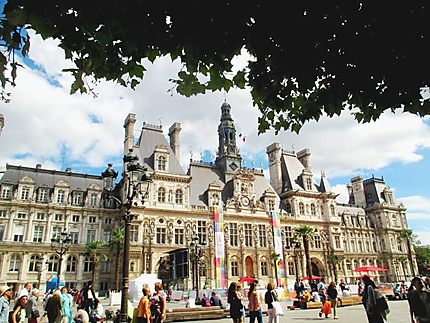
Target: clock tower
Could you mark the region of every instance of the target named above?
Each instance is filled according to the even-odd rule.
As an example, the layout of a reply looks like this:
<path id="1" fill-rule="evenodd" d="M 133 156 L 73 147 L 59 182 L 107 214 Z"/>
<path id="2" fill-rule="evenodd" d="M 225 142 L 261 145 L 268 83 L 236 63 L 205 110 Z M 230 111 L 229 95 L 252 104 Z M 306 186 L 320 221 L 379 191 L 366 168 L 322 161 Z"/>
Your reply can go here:
<path id="1" fill-rule="evenodd" d="M 215 162 L 217 166 L 221 168 L 225 173 L 237 173 L 241 168 L 241 163 L 242 159 L 239 153 L 239 150 L 236 144 L 236 131 L 233 119 L 232 119 L 230 111 L 231 111 L 231 106 L 225 101 L 221 107 L 221 112 L 222 112 L 219 126 L 218 127 L 219 144 L 217 157 Z"/>

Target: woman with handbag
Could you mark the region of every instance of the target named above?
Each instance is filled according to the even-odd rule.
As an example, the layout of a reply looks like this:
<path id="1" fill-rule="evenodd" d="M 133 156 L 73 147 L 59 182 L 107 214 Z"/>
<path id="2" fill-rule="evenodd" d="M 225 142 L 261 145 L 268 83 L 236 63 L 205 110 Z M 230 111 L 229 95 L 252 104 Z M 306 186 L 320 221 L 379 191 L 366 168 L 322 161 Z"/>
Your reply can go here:
<path id="1" fill-rule="evenodd" d="M 275 286 L 273 282 L 269 282 L 267 286 L 267 291 L 265 294 L 265 303 L 267 304 L 268 322 L 269 323 L 279 323 L 278 315 L 277 314 L 275 309 L 273 305 L 274 302 L 278 302 L 278 297 L 276 291 L 274 290 Z"/>
<path id="2" fill-rule="evenodd" d="M 244 310 L 243 307 L 242 301 L 242 297 L 238 290 L 240 288 L 236 282 L 232 282 L 229 287 L 227 294 L 227 301 L 230 305 L 230 317 L 232 318 L 233 322 L 234 323 L 243 323 Z"/>
<path id="3" fill-rule="evenodd" d="M 248 298 L 249 302 L 248 307 L 250 319 L 250 323 L 254 323 L 256 318 L 258 323 L 262 323 L 263 319 L 262 316 L 261 305 L 256 288 L 256 283 L 251 283 L 250 288 L 248 294 Z"/>
<path id="4" fill-rule="evenodd" d="M 363 279 L 364 285 L 362 296 L 362 302 L 365 308 L 368 320 L 369 323 L 384 323 L 384 320 L 389 312 L 388 305 L 383 295 L 379 291 L 377 287 L 374 283 L 369 276 L 365 275 L 362 279 Z"/>

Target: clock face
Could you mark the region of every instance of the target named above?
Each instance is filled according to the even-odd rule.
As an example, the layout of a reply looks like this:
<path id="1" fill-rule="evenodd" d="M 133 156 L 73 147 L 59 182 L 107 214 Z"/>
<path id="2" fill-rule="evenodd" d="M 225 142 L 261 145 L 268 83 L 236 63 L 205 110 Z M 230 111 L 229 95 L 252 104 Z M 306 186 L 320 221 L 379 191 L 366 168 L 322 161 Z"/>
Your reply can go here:
<path id="1" fill-rule="evenodd" d="M 242 203 L 244 206 L 248 206 L 250 202 L 249 198 L 245 196 L 243 197 L 242 198 Z"/>

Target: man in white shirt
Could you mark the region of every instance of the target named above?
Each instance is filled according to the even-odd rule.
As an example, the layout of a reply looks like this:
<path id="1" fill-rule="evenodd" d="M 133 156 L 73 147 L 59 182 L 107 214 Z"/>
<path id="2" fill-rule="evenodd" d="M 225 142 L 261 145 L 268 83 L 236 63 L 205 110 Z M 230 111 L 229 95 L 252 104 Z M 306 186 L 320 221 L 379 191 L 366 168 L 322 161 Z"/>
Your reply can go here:
<path id="1" fill-rule="evenodd" d="M 32 289 L 32 284 L 30 282 L 26 282 L 28 283 L 25 283 L 24 288 L 19 291 L 17 298 L 18 299 L 23 296 L 25 296 L 29 297 L 29 294 Z"/>
<path id="2" fill-rule="evenodd" d="M 317 291 L 319 296 L 322 303 L 322 307 L 320 312 L 319 313 L 319 317 L 323 316 L 322 315 L 322 311 L 324 304 L 326 300 L 326 294 L 324 280 L 325 282 L 324 278 L 321 278 L 320 282 L 317 285 Z"/>

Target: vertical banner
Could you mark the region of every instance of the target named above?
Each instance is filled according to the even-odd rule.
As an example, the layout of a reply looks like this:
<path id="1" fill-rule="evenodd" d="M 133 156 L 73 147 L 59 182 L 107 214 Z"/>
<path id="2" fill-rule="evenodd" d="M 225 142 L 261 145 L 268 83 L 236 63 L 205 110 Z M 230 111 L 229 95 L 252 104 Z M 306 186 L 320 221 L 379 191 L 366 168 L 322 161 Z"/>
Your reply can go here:
<path id="1" fill-rule="evenodd" d="M 225 267 L 225 260 L 224 256 L 225 248 L 224 225 L 222 202 L 220 202 L 219 206 L 214 208 L 214 230 L 215 252 L 215 286 L 218 288 L 226 288 Z"/>
<path id="2" fill-rule="evenodd" d="M 277 265 L 276 267 L 278 280 L 277 281 L 277 286 L 281 286 L 281 281 L 285 276 L 285 268 L 284 261 L 281 261 L 283 256 L 282 243 L 281 227 L 280 222 L 280 217 L 278 212 L 273 211 L 271 212 L 272 220 L 273 235 L 274 247 L 274 252 L 280 256 L 280 258 L 278 258 Z"/>

